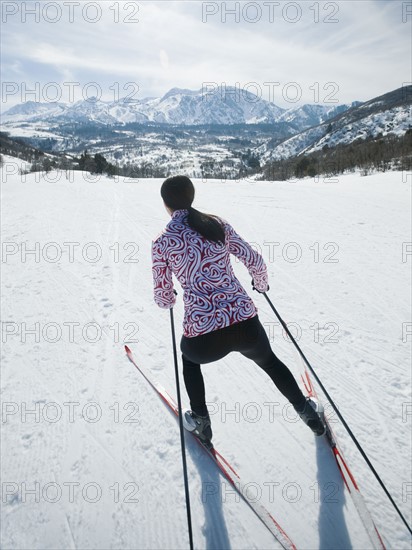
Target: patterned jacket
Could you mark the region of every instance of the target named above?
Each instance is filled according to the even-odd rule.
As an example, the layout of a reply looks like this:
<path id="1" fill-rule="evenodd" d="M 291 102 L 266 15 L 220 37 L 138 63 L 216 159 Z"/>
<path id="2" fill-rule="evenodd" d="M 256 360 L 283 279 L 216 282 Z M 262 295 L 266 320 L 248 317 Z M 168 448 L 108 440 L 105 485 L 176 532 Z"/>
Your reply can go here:
<path id="1" fill-rule="evenodd" d="M 254 281 L 255 287 L 261 291 L 266 291 L 268 286 L 266 265 L 261 255 L 253 250 L 251 246 L 238 235 L 230 224 L 221 218 L 225 231 L 225 244 L 217 243 L 206 239 L 188 226 L 186 219 L 189 210 L 175 210 L 166 228 L 152 243 L 152 270 L 154 282 L 154 300 L 160 308 L 172 308 L 176 300 L 173 288 L 172 273 L 176 276 L 184 291 L 183 297 L 185 310 L 183 325 L 183 332 L 186 337 L 193 337 L 213 331 L 250 318 L 257 314 L 256 307 L 234 274 L 230 259 L 230 254 L 234 255 L 244 263 Z"/>

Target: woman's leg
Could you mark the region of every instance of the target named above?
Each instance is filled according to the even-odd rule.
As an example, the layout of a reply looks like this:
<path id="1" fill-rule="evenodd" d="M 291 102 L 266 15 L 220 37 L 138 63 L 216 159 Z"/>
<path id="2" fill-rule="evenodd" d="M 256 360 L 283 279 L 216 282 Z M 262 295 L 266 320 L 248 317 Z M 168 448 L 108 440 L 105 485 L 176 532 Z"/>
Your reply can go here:
<path id="1" fill-rule="evenodd" d="M 288 368 L 274 353 L 271 348 L 270 343 L 265 330 L 257 316 L 252 319 L 252 328 L 245 327 L 248 335 L 244 338 L 239 338 L 239 343 L 236 351 L 240 352 L 246 357 L 252 360 L 268 374 L 279 390 L 298 410 L 302 409 L 305 405 L 306 399 L 291 372 Z M 253 338 L 249 337 L 253 333 Z"/>
<path id="2" fill-rule="evenodd" d="M 190 401 L 191 410 L 201 416 L 207 416 L 208 412 L 205 401 L 205 389 L 203 377 L 201 370 L 201 364 L 208 363 L 218 360 L 228 354 L 231 350 L 230 338 L 228 338 L 228 330 L 230 327 L 214 331 L 195 337 L 189 338 L 182 336 L 180 347 L 182 352 L 183 373 L 186 390 Z"/>
<path id="3" fill-rule="evenodd" d="M 304 408 L 306 399 L 289 369 L 272 351 L 266 332 L 257 315 L 251 319 L 193 338 L 182 337 L 181 345 L 184 379 L 192 410 L 198 414 L 205 415 L 207 411 L 205 400 L 205 389 L 200 364 L 212 362 L 222 358 L 232 351 L 238 351 L 261 367 L 270 377 L 282 394 L 299 410 Z"/>
<path id="4" fill-rule="evenodd" d="M 272 350 L 264 328 L 257 316 L 251 320 L 252 330 L 248 330 L 244 338 L 237 347 L 237 351 L 239 351 L 246 357 L 255 361 L 270 377 L 281 392 L 290 402 L 298 413 L 301 418 L 318 437 L 325 433 L 325 425 L 317 409 L 316 403 L 312 400 L 305 397 L 301 391 L 289 369 L 276 356 Z"/>
<path id="5" fill-rule="evenodd" d="M 205 401 L 205 389 L 203 377 L 201 370 L 200 364 L 192 362 L 184 355 L 182 355 L 183 367 L 183 373 L 186 390 L 189 397 L 191 410 L 201 416 L 207 416 L 208 412 Z"/>
<path id="6" fill-rule="evenodd" d="M 291 372 L 287 367 L 272 351 L 266 332 L 257 315 L 250 319 L 210 333 L 194 338 L 188 338 L 182 337 L 181 346 L 184 369 L 184 378 L 192 409 L 197 414 L 201 416 L 208 416 L 205 400 L 205 389 L 200 364 L 215 361 L 223 357 L 232 351 L 237 351 L 252 360 L 268 374 L 279 390 L 289 401 L 294 407 L 302 419 L 312 430 L 317 435 L 322 435 L 326 429 L 314 405 L 304 396 Z M 211 439 L 211 432 L 207 439 Z"/>

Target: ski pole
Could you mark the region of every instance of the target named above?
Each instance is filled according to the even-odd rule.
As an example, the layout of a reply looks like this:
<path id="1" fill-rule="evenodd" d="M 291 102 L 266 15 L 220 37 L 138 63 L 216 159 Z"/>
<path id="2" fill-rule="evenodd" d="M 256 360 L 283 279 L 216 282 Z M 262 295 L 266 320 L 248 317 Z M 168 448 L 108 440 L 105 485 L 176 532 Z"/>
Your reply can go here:
<path id="1" fill-rule="evenodd" d="M 178 369 L 175 332 L 174 323 L 173 308 L 170 308 L 171 331 L 172 335 L 173 350 L 175 371 L 176 386 L 179 418 L 179 424 L 181 445 L 181 449 L 183 469 L 186 501 L 187 516 L 190 550 L 193 550 L 193 540 L 191 516 L 190 500 L 186 458 L 185 447 L 184 430 L 182 416 L 182 412 L 180 388 Z"/>
<path id="2" fill-rule="evenodd" d="M 350 436 L 372 472 L 375 476 L 382 488 L 392 504 L 408 530 L 412 535 L 412 530 L 383 482 L 360 444 L 335 404 L 332 398 L 329 394 L 299 346 L 289 330 L 286 324 L 265 292 L 263 294 L 284 329 L 296 348 L 303 360 L 318 383 L 335 412 Z"/>

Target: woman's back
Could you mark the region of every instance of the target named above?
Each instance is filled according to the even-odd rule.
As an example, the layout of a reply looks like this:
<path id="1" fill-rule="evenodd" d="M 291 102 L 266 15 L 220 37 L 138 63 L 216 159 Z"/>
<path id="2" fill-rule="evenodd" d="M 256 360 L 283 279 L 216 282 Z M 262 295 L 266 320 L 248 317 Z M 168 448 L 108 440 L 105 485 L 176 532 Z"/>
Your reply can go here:
<path id="1" fill-rule="evenodd" d="M 252 317 L 257 313 L 256 307 L 234 274 L 230 259 L 230 254 L 237 256 L 247 267 L 258 288 L 267 288 L 267 271 L 263 258 L 242 239 L 226 221 L 220 219 L 225 231 L 225 244 L 209 241 L 187 224 L 188 209 L 181 209 L 173 212 L 171 220 L 164 231 L 153 243 L 153 273 L 155 285 L 155 302 L 162 307 L 171 307 L 175 301 L 173 291 L 172 272 L 176 277 L 184 290 L 185 317 L 183 325 L 185 335 L 189 337 L 206 333 Z"/>

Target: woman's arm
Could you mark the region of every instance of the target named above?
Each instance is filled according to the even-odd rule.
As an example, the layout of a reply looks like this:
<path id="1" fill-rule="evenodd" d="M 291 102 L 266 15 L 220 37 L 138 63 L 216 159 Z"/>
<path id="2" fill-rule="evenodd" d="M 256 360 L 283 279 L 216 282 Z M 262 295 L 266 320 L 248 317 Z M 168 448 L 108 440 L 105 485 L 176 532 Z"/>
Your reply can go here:
<path id="1" fill-rule="evenodd" d="M 152 270 L 154 285 L 154 300 L 157 305 L 162 308 L 169 309 L 173 307 L 176 301 L 172 278 L 172 271 L 165 256 L 165 252 L 161 236 L 152 243 Z"/>
<path id="2" fill-rule="evenodd" d="M 250 246 L 251 245 L 239 235 L 236 232 L 230 224 L 226 222 L 224 222 L 226 237 L 226 242 L 230 253 L 239 258 L 246 267 L 254 282 L 254 287 L 261 292 L 266 292 L 268 289 L 268 282 L 267 267 L 262 256 Z"/>

